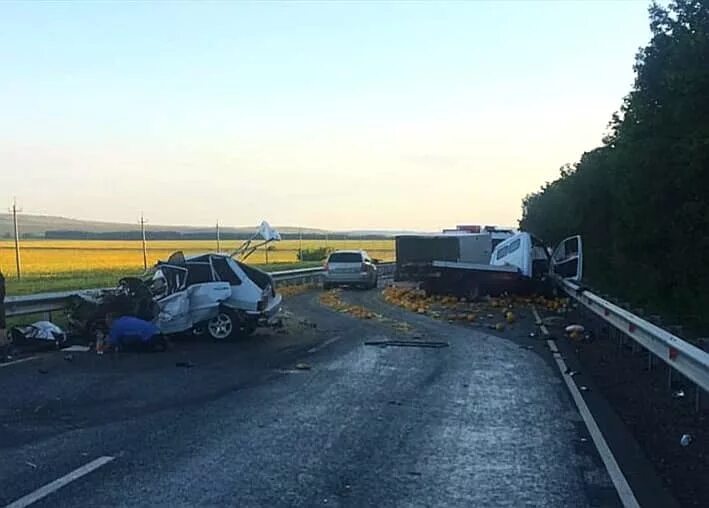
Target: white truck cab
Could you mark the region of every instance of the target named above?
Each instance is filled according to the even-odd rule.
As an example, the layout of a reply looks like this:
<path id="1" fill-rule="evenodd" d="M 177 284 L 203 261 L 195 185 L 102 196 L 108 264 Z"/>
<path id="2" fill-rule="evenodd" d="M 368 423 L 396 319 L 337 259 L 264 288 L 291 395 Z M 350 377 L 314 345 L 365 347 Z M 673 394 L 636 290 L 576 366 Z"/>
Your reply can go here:
<path id="1" fill-rule="evenodd" d="M 548 250 L 541 241 L 529 233 L 521 232 L 503 241 L 493 250 L 490 261 L 490 265 L 497 266 L 511 265 L 517 268 L 520 275 L 532 279 L 539 279 L 551 272 L 564 278 L 578 282 L 582 277 L 582 241 L 580 236 L 574 236 L 564 239 L 555 249 L 551 255 Z"/>

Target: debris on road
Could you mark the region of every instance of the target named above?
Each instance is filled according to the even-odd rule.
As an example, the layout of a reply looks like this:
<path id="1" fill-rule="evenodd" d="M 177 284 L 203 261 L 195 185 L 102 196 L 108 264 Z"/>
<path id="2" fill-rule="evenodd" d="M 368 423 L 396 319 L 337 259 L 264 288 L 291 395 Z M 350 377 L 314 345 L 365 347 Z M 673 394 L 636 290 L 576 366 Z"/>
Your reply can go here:
<path id="1" fill-rule="evenodd" d="M 585 328 L 581 325 L 576 324 L 572 324 L 565 327 L 565 333 L 570 334 L 575 332 L 582 333 L 584 332 Z"/>
<path id="2" fill-rule="evenodd" d="M 693 436 L 689 434 L 683 434 L 681 437 L 680 442 L 681 446 L 685 447 L 689 446 L 692 442 L 693 440 Z"/>
<path id="3" fill-rule="evenodd" d="M 37 469 L 39 467 L 36 464 L 30 461 L 25 461 L 25 464 L 33 469 Z"/>
<path id="4" fill-rule="evenodd" d="M 38 371 L 41 374 L 47 374 L 49 371 L 43 368 L 39 368 Z"/>
<path id="5" fill-rule="evenodd" d="M 68 362 L 73 362 L 74 358 L 75 357 L 71 354 L 65 354 L 64 356 L 64 360 Z"/>
<path id="6" fill-rule="evenodd" d="M 576 340 L 584 338 L 584 334 L 585 328 L 581 325 L 576 324 L 572 324 L 565 327 L 565 333 L 569 335 L 570 338 Z"/>
<path id="7" fill-rule="evenodd" d="M 16 326 L 10 329 L 10 339 L 14 346 L 31 345 L 42 345 L 54 348 L 59 348 L 67 341 L 67 334 L 57 325 L 49 321 L 39 321 L 25 326 Z"/>
<path id="8" fill-rule="evenodd" d="M 546 298 L 542 296 L 525 296 L 505 294 L 497 297 L 488 297 L 476 300 L 448 295 L 434 295 L 410 285 L 394 284 L 384 289 L 382 293 L 384 300 L 388 303 L 416 313 L 451 322 L 466 322 L 474 326 L 484 326 L 501 332 L 505 330 L 507 326 L 511 327 L 520 320 L 518 309 L 525 309 L 531 304 L 557 312 L 565 311 L 569 304 L 569 298 Z M 564 319 L 560 316 L 553 316 L 544 320 L 549 324 L 562 324 Z M 492 323 L 485 323 L 486 320 L 493 320 Z"/>
<path id="9" fill-rule="evenodd" d="M 367 341 L 363 343 L 366 345 L 387 347 L 391 346 L 402 347 L 410 347 L 433 348 L 440 348 L 449 347 L 449 343 L 437 341 L 423 341 L 391 340 L 377 340 L 375 341 Z"/>
<path id="10" fill-rule="evenodd" d="M 672 397 L 676 399 L 683 398 L 685 397 L 685 393 L 684 390 L 680 389 L 678 390 L 676 390 L 672 393 Z"/>
<path id="11" fill-rule="evenodd" d="M 305 363 L 297 363 L 294 367 L 298 370 L 310 370 L 311 368 L 311 366 L 309 364 Z"/>
<path id="12" fill-rule="evenodd" d="M 301 319 L 297 322 L 301 325 L 305 327 L 313 328 L 317 328 L 317 324 L 307 319 Z"/>
<path id="13" fill-rule="evenodd" d="M 562 317 L 558 316 L 548 316 L 541 319 L 542 323 L 546 326 L 553 326 L 560 325 L 564 320 Z"/>
<path id="14" fill-rule="evenodd" d="M 290 296 L 295 296 L 303 293 L 317 288 L 317 286 L 312 284 L 297 284 L 299 285 L 279 286 L 278 291 L 281 295 L 285 297 Z"/>
<path id="15" fill-rule="evenodd" d="M 373 319 L 379 316 L 378 315 L 366 308 L 358 305 L 350 305 L 340 299 L 341 290 L 337 289 L 333 289 L 322 293 L 320 296 L 320 301 L 322 304 L 339 312 L 345 313 L 361 319 Z"/>
<path id="16" fill-rule="evenodd" d="M 175 363 L 177 367 L 190 368 L 194 367 L 196 365 L 192 362 L 188 361 L 179 361 Z"/>

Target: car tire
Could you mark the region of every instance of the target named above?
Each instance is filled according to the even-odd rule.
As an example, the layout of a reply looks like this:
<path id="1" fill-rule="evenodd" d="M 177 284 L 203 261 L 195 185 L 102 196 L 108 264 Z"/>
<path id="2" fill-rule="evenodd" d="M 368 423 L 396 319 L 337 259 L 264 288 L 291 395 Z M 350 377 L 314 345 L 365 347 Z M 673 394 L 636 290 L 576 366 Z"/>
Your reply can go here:
<path id="1" fill-rule="evenodd" d="M 327 291 L 333 288 L 333 285 L 330 283 L 324 282 L 323 285 L 323 290 Z"/>
<path id="2" fill-rule="evenodd" d="M 373 281 L 370 286 L 370 289 L 377 289 L 378 285 L 378 276 L 375 276 L 375 277 Z"/>
<path id="3" fill-rule="evenodd" d="M 226 309 L 221 309 L 217 315 L 206 323 L 206 333 L 215 341 L 223 341 L 228 340 L 234 337 L 240 328 L 239 321 L 234 312 Z"/>

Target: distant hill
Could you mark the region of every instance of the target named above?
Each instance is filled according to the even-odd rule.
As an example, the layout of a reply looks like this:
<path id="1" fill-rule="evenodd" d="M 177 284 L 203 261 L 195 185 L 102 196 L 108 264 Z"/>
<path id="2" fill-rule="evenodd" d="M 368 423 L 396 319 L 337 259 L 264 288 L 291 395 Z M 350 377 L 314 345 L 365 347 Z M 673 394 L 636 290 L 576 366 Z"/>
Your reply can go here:
<path id="1" fill-rule="evenodd" d="M 121 238 L 132 238 L 140 232 L 138 224 L 84 220 L 55 216 L 21 214 L 19 218 L 20 235 L 25 237 L 74 238 L 102 238 L 106 239 Z M 149 224 L 147 230 L 151 237 L 168 239 L 173 238 L 198 238 L 214 236 L 214 227 L 184 226 Z M 286 226 L 274 226 L 284 236 L 291 237 L 302 233 L 304 237 L 310 237 L 328 234 L 339 236 L 389 237 L 399 233 L 390 231 L 365 231 L 359 232 L 337 231 L 329 231 L 313 228 Z M 257 225 L 252 226 L 221 226 L 220 230 L 223 238 L 249 236 L 256 231 Z M 0 237 L 8 238 L 12 236 L 12 221 L 9 214 L 1 214 L 0 219 Z"/>

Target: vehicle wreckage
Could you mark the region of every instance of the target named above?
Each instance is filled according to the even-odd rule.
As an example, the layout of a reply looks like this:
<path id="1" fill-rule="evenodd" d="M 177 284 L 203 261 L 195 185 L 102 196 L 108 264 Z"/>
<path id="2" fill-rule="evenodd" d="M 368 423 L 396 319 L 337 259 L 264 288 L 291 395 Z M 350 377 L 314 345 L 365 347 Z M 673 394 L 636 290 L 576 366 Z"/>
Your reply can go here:
<path id="1" fill-rule="evenodd" d="M 127 277 L 120 279 L 117 288 L 81 291 L 72 297 L 67 315 L 73 332 L 93 337 L 106 333 L 106 314 L 128 315 L 154 322 L 163 334 L 169 335 L 189 332 L 206 333 L 216 341 L 252 334 L 257 327 L 277 324 L 282 298 L 276 291 L 273 278 L 267 273 L 242 262 L 258 248 L 280 239 L 280 235 L 264 221 L 257 234 L 232 253 L 209 253 L 187 257 L 180 251 L 171 255 L 167 261 L 160 261 L 140 277 Z M 257 236 L 261 236 L 263 241 L 253 243 Z"/>

